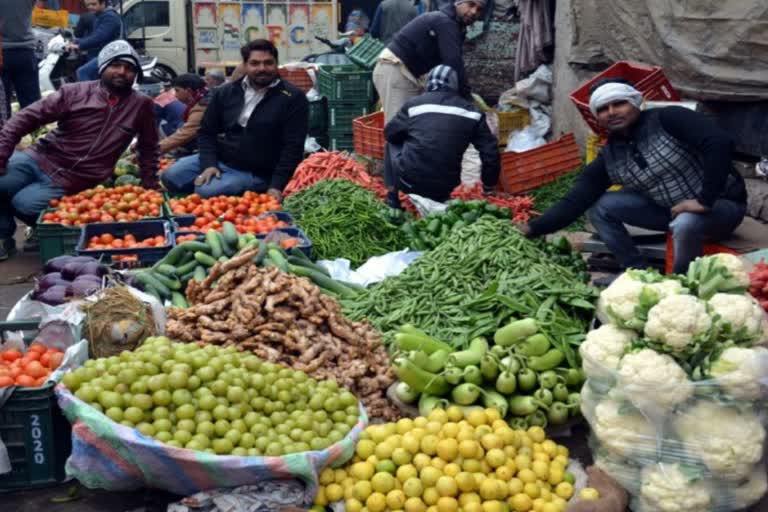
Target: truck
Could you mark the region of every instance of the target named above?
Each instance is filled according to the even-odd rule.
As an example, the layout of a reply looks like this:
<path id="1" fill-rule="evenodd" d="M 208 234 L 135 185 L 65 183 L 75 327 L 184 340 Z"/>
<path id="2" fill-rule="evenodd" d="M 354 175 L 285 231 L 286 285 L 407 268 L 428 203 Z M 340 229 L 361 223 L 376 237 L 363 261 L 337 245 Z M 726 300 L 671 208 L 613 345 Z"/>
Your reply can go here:
<path id="1" fill-rule="evenodd" d="M 291 0 L 278 1 L 274 0 L 124 0 L 114 7 L 123 15 L 124 32 L 127 39 L 157 59 L 159 72 L 171 78 L 186 71 L 200 73 L 209 68 L 224 69 L 228 75 L 241 60 L 240 47 L 253 39 L 269 39 L 278 49 L 281 64 L 299 60 L 310 54 L 326 51 L 327 47 L 315 38 L 335 39 L 338 35 L 339 7 L 335 0 L 305 0 L 298 2 Z"/>

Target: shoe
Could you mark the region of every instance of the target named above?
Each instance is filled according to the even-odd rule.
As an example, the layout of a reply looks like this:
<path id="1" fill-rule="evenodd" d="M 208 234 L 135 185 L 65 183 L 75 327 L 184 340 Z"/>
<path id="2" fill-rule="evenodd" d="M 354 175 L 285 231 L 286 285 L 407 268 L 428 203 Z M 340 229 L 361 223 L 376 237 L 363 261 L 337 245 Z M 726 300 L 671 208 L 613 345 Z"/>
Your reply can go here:
<path id="1" fill-rule="evenodd" d="M 593 280 L 592 286 L 605 288 L 612 284 L 618 277 L 618 274 L 612 274 L 608 275 L 602 276 Z"/>
<path id="2" fill-rule="evenodd" d="M 39 252 L 40 247 L 38 238 L 35 230 L 31 227 L 27 227 L 25 231 L 25 239 L 23 247 L 23 252 Z"/>
<path id="3" fill-rule="evenodd" d="M 12 239 L 7 239 L 3 240 L 0 240 L 0 261 L 4 261 L 8 259 L 16 252 L 15 243 Z"/>

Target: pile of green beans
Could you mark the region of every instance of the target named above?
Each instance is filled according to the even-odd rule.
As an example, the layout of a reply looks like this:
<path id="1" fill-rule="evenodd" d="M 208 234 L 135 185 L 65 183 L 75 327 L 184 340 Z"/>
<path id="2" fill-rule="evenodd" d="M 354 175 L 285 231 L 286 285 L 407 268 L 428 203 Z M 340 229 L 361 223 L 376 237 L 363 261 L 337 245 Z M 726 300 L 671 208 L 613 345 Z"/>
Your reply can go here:
<path id="1" fill-rule="evenodd" d="M 405 248 L 407 244 L 405 236 L 399 227 L 388 222 L 387 215 L 388 207 L 377 199 L 375 195 L 358 184 L 342 179 L 321 181 L 287 198 L 284 203 L 284 210 L 294 216 L 297 222 L 313 244 L 313 254 L 316 259 L 326 259 L 347 258 L 355 268 L 365 262 L 368 258 Z"/>
<path id="2" fill-rule="evenodd" d="M 484 218 L 475 223 L 454 231 L 437 248 L 422 255 L 402 273 L 373 286 L 353 299 L 341 301 L 345 314 L 353 320 L 369 319 L 383 334 L 386 342 L 391 343 L 395 332 L 404 324 L 416 325 L 435 338 L 448 342 L 455 348 L 466 348 L 470 339 L 491 335 L 511 318 L 533 317 L 552 339 L 555 346 L 563 352 L 570 367 L 578 368 L 580 363 L 575 349 L 583 340 L 593 313 L 596 290 L 582 282 L 574 271 L 557 264 L 533 242 L 524 237 L 511 223 L 501 220 Z"/>

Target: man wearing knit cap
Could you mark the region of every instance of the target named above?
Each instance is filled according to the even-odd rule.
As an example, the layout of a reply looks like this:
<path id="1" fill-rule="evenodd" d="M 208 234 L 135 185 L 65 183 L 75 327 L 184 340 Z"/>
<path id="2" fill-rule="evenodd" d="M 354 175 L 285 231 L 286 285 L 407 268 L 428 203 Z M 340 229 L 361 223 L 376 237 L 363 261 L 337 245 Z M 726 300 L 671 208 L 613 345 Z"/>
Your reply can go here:
<path id="1" fill-rule="evenodd" d="M 133 138 L 137 137 L 138 160 L 144 187 L 151 188 L 157 186 L 158 136 L 151 98 L 135 92 L 132 87 L 137 76 L 141 71 L 137 54 L 127 41 L 118 40 L 108 44 L 98 55 L 98 68 L 100 80 L 65 84 L 56 92 L 18 112 L 0 131 L 0 261 L 7 259 L 15 249 L 13 238 L 16 226 L 14 216 L 33 226 L 39 213 L 54 199 L 95 186 L 111 176 L 116 163 Z M 58 123 L 56 128 L 23 152 L 13 152 L 22 137 L 49 123 Z M 111 212 L 106 208 L 94 207 L 86 213 L 92 221 L 120 221 L 125 212 Z"/>
<path id="2" fill-rule="evenodd" d="M 438 201 L 446 201 L 452 190 L 460 184 L 462 157 L 470 142 L 479 150 L 482 165 L 481 178 L 486 192 L 493 190 L 497 183 L 500 167 L 498 142 L 488 128 L 484 114 L 477 109 L 472 102 L 461 97 L 458 93 L 459 86 L 457 73 L 450 66 L 438 65 L 428 75 L 427 92 L 410 99 L 385 127 L 385 135 L 387 142 L 384 177 L 388 190 L 387 203 L 393 207 L 399 207 L 398 190 L 408 193 L 413 193 Z"/>
<path id="3" fill-rule="evenodd" d="M 622 268 L 645 268 L 648 264 L 625 228 L 625 224 L 653 230 L 671 232 L 674 244 L 674 273 L 685 272 L 690 262 L 701 255 L 705 239 L 726 239 L 736 228 L 745 216 L 747 196 L 744 181 L 732 165 L 732 140 L 706 115 L 676 106 L 641 111 L 642 94 L 627 82 L 614 79 L 597 84 L 590 96 L 590 109 L 601 127 L 608 132 L 608 141 L 596 159 L 586 167 L 570 192 L 559 202 L 537 219 L 520 228 L 527 236 L 538 236 L 556 231 L 570 224 L 586 211 L 599 236 L 612 252 Z M 614 183 L 622 186 L 619 191 L 607 192 Z"/>
<path id="4" fill-rule="evenodd" d="M 395 34 L 388 46 L 383 50 L 373 71 L 373 80 L 380 97 L 386 121 L 394 117 L 406 101 L 420 93 L 423 89 L 421 77 L 437 65 L 444 64 L 451 67 L 458 74 L 459 94 L 467 99 L 471 96 L 464 66 L 462 46 L 465 38 L 466 27 L 479 20 L 487 0 L 458 0 L 439 9 L 416 17 Z"/>

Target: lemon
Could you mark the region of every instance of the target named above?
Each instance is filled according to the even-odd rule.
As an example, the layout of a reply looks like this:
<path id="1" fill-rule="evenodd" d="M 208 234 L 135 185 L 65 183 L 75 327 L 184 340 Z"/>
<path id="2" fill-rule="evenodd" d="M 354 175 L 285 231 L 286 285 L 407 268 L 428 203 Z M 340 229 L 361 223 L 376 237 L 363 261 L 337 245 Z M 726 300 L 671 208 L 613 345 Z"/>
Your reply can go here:
<path id="1" fill-rule="evenodd" d="M 537 477 L 533 470 L 526 468 L 518 471 L 517 476 L 524 484 L 529 483 L 533 483 L 537 481 Z"/>
<path id="2" fill-rule="evenodd" d="M 462 470 L 470 472 L 475 473 L 481 471 L 481 464 L 479 460 L 471 459 L 467 459 L 462 462 Z"/>
<path id="3" fill-rule="evenodd" d="M 404 435 L 410 431 L 414 428 L 414 421 L 410 418 L 401 418 L 396 424 L 396 429 L 398 434 Z"/>
<path id="4" fill-rule="evenodd" d="M 538 479 L 543 480 L 548 480 L 550 471 L 550 468 L 548 463 L 538 460 L 534 460 L 532 464 L 532 469 Z"/>
<path id="5" fill-rule="evenodd" d="M 377 445 L 382 443 L 388 438 L 388 433 L 384 425 L 375 425 L 368 428 L 371 438 Z"/>
<path id="6" fill-rule="evenodd" d="M 315 498 L 314 503 L 316 505 L 324 506 L 328 504 L 328 501 L 325 492 L 325 487 L 320 486 L 322 487 L 319 487 Z"/>
<path id="7" fill-rule="evenodd" d="M 505 464 L 497 468 L 495 472 L 495 477 L 502 481 L 507 482 L 511 479 L 515 472 L 510 468 L 510 466 Z"/>
<path id="8" fill-rule="evenodd" d="M 454 478 L 456 482 L 458 488 L 461 492 L 466 493 L 476 490 L 476 485 L 475 480 L 471 472 L 463 471 L 456 474 Z"/>
<path id="9" fill-rule="evenodd" d="M 488 478 L 485 474 L 478 472 L 475 473 L 473 473 L 473 477 L 475 481 L 476 488 L 480 489 L 479 488 L 483 481 L 484 481 Z"/>
<path id="10" fill-rule="evenodd" d="M 440 497 L 440 493 L 438 491 L 435 487 L 427 487 L 424 491 L 422 498 L 425 504 L 430 505 L 435 505 Z"/>
<path id="11" fill-rule="evenodd" d="M 489 478 L 482 482 L 479 488 L 479 494 L 483 500 L 495 500 L 497 497 L 497 490 L 496 480 Z"/>
<path id="12" fill-rule="evenodd" d="M 480 446 L 478 442 L 473 440 L 463 440 L 458 443 L 458 451 L 460 455 L 466 459 L 471 459 L 476 458 Z"/>
<path id="13" fill-rule="evenodd" d="M 495 469 L 500 467 L 505 464 L 507 459 L 506 455 L 502 449 L 496 448 L 490 448 L 486 454 L 484 460 L 491 468 Z"/>
<path id="14" fill-rule="evenodd" d="M 459 452 L 459 443 L 453 438 L 446 438 L 438 441 L 436 448 L 436 452 L 438 456 L 442 459 L 447 462 L 451 462 L 458 456 Z"/>
<path id="15" fill-rule="evenodd" d="M 375 472 L 375 465 L 368 462 L 359 462 L 352 465 L 350 469 L 350 475 L 357 480 L 361 481 L 368 480 L 373 476 Z"/>
<path id="16" fill-rule="evenodd" d="M 421 499 L 417 497 L 411 497 L 406 500 L 404 508 L 405 512 L 426 512 L 427 507 Z"/>
<path id="17" fill-rule="evenodd" d="M 464 414 L 461 408 L 454 406 L 450 406 L 445 410 L 448 421 L 453 422 L 461 422 L 464 418 Z"/>
<path id="18" fill-rule="evenodd" d="M 540 490 L 539 486 L 535 483 L 525 483 L 524 486 L 523 492 L 532 498 L 540 497 Z"/>
<path id="19" fill-rule="evenodd" d="M 447 463 L 442 469 L 443 474 L 450 477 L 455 477 L 459 473 L 460 473 L 462 469 L 460 465 L 456 463 Z"/>
<path id="20" fill-rule="evenodd" d="M 444 438 L 453 438 L 455 439 L 458 434 L 460 430 L 458 423 L 451 421 L 449 421 L 443 425 L 439 433 L 439 437 Z"/>
<path id="21" fill-rule="evenodd" d="M 438 435 L 441 431 L 443 427 L 443 424 L 437 421 L 432 421 L 428 422 L 426 427 L 426 431 L 430 434 Z"/>
<path id="22" fill-rule="evenodd" d="M 419 475 L 423 485 L 426 487 L 430 487 L 434 486 L 440 476 L 442 476 L 442 472 L 438 469 L 431 466 L 427 466 L 421 470 Z"/>
<path id="23" fill-rule="evenodd" d="M 403 482 L 403 490 L 404 494 L 408 497 L 420 497 L 423 492 L 423 485 L 422 481 L 418 478 L 412 477 Z"/>
<path id="24" fill-rule="evenodd" d="M 376 463 L 375 468 L 376 473 L 383 472 L 394 474 L 398 466 L 391 460 L 385 459 L 386 460 L 381 460 Z"/>
<path id="25" fill-rule="evenodd" d="M 383 494 L 378 492 L 374 492 L 367 498 L 365 503 L 367 508 L 370 512 L 382 512 L 387 508 L 386 501 L 386 496 Z"/>
<path id="26" fill-rule="evenodd" d="M 524 484 L 519 478 L 514 478 L 509 481 L 508 486 L 510 496 L 511 495 L 519 494 L 523 492 Z"/>
<path id="27" fill-rule="evenodd" d="M 560 497 L 566 500 L 570 499 L 574 492 L 574 488 L 573 485 L 567 482 L 560 482 L 555 488 L 555 494 Z"/>
<path id="28" fill-rule="evenodd" d="M 436 482 L 435 486 L 440 496 L 448 496 L 453 497 L 458 495 L 458 488 L 457 483 L 453 477 L 447 476 L 441 476 Z"/>
<path id="29" fill-rule="evenodd" d="M 389 440 L 385 442 L 381 443 L 376 446 L 374 454 L 379 460 L 388 459 L 390 458 L 395 447 Z"/>
<path id="30" fill-rule="evenodd" d="M 390 473 L 386 472 L 379 472 L 374 475 L 371 480 L 371 484 L 374 491 L 379 493 L 386 494 L 395 488 L 395 480 L 394 476 Z"/>
<path id="31" fill-rule="evenodd" d="M 396 475 L 397 478 L 401 483 L 405 483 L 408 479 L 412 478 L 417 477 L 418 471 L 415 466 L 410 464 L 406 464 L 397 468 Z"/>
<path id="32" fill-rule="evenodd" d="M 404 507 L 406 500 L 406 496 L 402 490 L 393 490 L 386 494 L 386 505 L 389 509 L 396 510 L 401 509 Z"/>
<path id="33" fill-rule="evenodd" d="M 590 487 L 584 487 L 579 494 L 579 498 L 586 501 L 591 501 L 599 499 L 600 497 L 599 491 L 597 489 Z"/>
<path id="34" fill-rule="evenodd" d="M 564 472 L 559 468 L 550 466 L 549 472 L 549 476 L 547 480 L 550 484 L 555 485 L 559 484 L 564 481 Z"/>
<path id="35" fill-rule="evenodd" d="M 556 504 L 549 502 L 544 504 L 542 507 L 541 512 L 560 512 L 560 509 Z"/>
<path id="36" fill-rule="evenodd" d="M 353 488 L 352 495 L 353 497 L 361 502 L 365 502 L 370 495 L 372 494 L 373 490 L 370 481 L 361 480 L 361 481 L 356 482 Z"/>
<path id="37" fill-rule="evenodd" d="M 476 409 L 471 411 L 466 417 L 466 418 L 470 425 L 477 427 L 481 425 L 487 425 L 488 421 L 488 418 L 485 411 Z"/>
<path id="38" fill-rule="evenodd" d="M 376 445 L 375 441 L 369 440 L 362 440 L 357 443 L 355 451 L 356 455 L 364 460 L 373 455 Z"/>
<path id="39" fill-rule="evenodd" d="M 562 455 L 557 455 L 554 459 L 554 461 L 560 463 L 563 467 L 567 467 L 568 465 L 568 459 L 566 456 Z"/>
<path id="40" fill-rule="evenodd" d="M 334 480 L 336 483 L 340 483 L 345 479 L 349 476 L 348 475 L 347 472 L 343 469 L 338 469 L 334 470 Z"/>
<path id="41" fill-rule="evenodd" d="M 419 453 L 414 456 L 412 463 L 418 470 L 420 470 L 427 466 L 431 465 L 431 457 L 423 453 Z"/>
<path id="42" fill-rule="evenodd" d="M 546 438 L 545 432 L 543 428 L 539 426 L 531 426 L 527 431 L 528 435 L 534 443 L 542 443 Z"/>
<path id="43" fill-rule="evenodd" d="M 562 445 L 557 445 L 557 455 L 562 455 L 563 457 L 568 458 L 569 456 L 569 451 L 567 447 Z"/>
<path id="44" fill-rule="evenodd" d="M 413 432 L 409 432 L 402 437 L 401 443 L 401 447 L 411 454 L 411 455 L 415 455 L 419 453 L 420 445 L 420 440 Z"/>
<path id="45" fill-rule="evenodd" d="M 334 482 L 335 480 L 334 474 L 334 470 L 330 468 L 326 468 L 320 473 L 319 477 L 319 481 L 320 485 L 326 486 L 327 485 Z"/>
<path id="46" fill-rule="evenodd" d="M 514 459 L 518 454 L 517 448 L 513 447 L 515 446 L 506 445 L 505 447 L 504 445 L 504 451 L 506 455 L 509 459 Z"/>
<path id="47" fill-rule="evenodd" d="M 342 486 L 336 483 L 333 483 L 326 486 L 325 491 L 326 499 L 330 502 L 340 501 L 343 497 L 344 492 Z"/>
<path id="48" fill-rule="evenodd" d="M 460 507 L 464 507 L 470 503 L 482 503 L 481 497 L 477 493 L 473 492 L 464 492 L 459 495 L 458 502 Z"/>
<path id="49" fill-rule="evenodd" d="M 533 506 L 532 499 L 525 494 L 520 493 L 511 497 L 508 501 L 508 503 L 512 508 L 516 512 L 527 512 L 531 510 Z"/>
<path id="50" fill-rule="evenodd" d="M 437 504 L 437 512 L 456 512 L 459 510 L 459 506 L 458 502 L 455 498 L 443 496 L 438 499 Z"/>
<path id="51" fill-rule="evenodd" d="M 345 501 L 345 512 L 361 512 L 363 508 L 363 504 L 358 500 L 353 498 L 350 498 Z"/>
<path id="52" fill-rule="evenodd" d="M 398 447 L 393 450 L 392 455 L 392 461 L 394 466 L 401 466 L 410 463 L 412 459 L 412 455 L 411 452 L 402 447 Z M 394 473 L 394 467 L 393 470 Z"/>
<path id="53" fill-rule="evenodd" d="M 475 439 L 479 441 L 484 435 L 494 432 L 490 426 L 486 425 L 481 425 L 476 427 L 474 433 Z"/>
<path id="54" fill-rule="evenodd" d="M 475 437 L 474 436 L 474 430 L 471 426 L 467 425 L 466 426 L 460 425 L 458 434 L 457 434 L 456 438 L 460 443 L 468 440 L 473 441 Z"/>
<path id="55" fill-rule="evenodd" d="M 494 449 L 499 449 L 504 447 L 504 442 L 501 437 L 493 433 L 490 433 L 483 435 L 480 441 L 482 446 L 487 450 Z"/>
<path id="56" fill-rule="evenodd" d="M 533 511 L 536 512 L 541 512 L 542 509 L 545 503 L 544 499 L 539 498 L 537 498 L 533 500 Z"/>
<path id="57" fill-rule="evenodd" d="M 369 456 L 364 462 L 368 463 L 374 466 L 378 463 L 379 459 L 374 455 Z"/>
<path id="58" fill-rule="evenodd" d="M 430 464 L 431 466 L 436 468 L 442 471 L 443 469 L 447 464 L 447 462 L 442 459 L 438 457 L 433 457 Z"/>
<path id="59" fill-rule="evenodd" d="M 435 455 L 437 446 L 439 440 L 435 435 L 431 434 L 427 434 L 421 439 L 420 444 L 420 448 L 421 452 L 427 455 L 431 456 Z"/>
<path id="60" fill-rule="evenodd" d="M 519 454 L 515 457 L 514 461 L 519 471 L 526 469 L 531 469 L 531 460 L 530 456 L 523 454 Z"/>
<path id="61" fill-rule="evenodd" d="M 483 512 L 504 512 L 505 508 L 502 502 L 495 500 L 491 501 L 487 501 L 482 504 L 482 508 Z"/>
<path id="62" fill-rule="evenodd" d="M 551 501 L 552 498 L 552 494 L 550 490 L 545 487 L 541 486 L 540 487 L 540 498 L 544 500 L 545 501 Z"/>
<path id="63" fill-rule="evenodd" d="M 463 511 L 466 512 L 483 512 L 483 508 L 481 504 L 478 502 L 473 502 L 469 503 L 466 503 L 468 504 L 462 506 Z"/>
<path id="64" fill-rule="evenodd" d="M 559 497 L 555 496 L 552 501 L 553 504 L 557 506 L 560 512 L 564 512 L 568 506 L 568 502 L 565 500 Z"/>
<path id="65" fill-rule="evenodd" d="M 505 446 L 511 446 L 515 447 L 519 446 L 520 442 L 519 436 L 515 431 L 505 424 L 505 426 L 494 430 L 494 433 L 501 438 Z"/>

